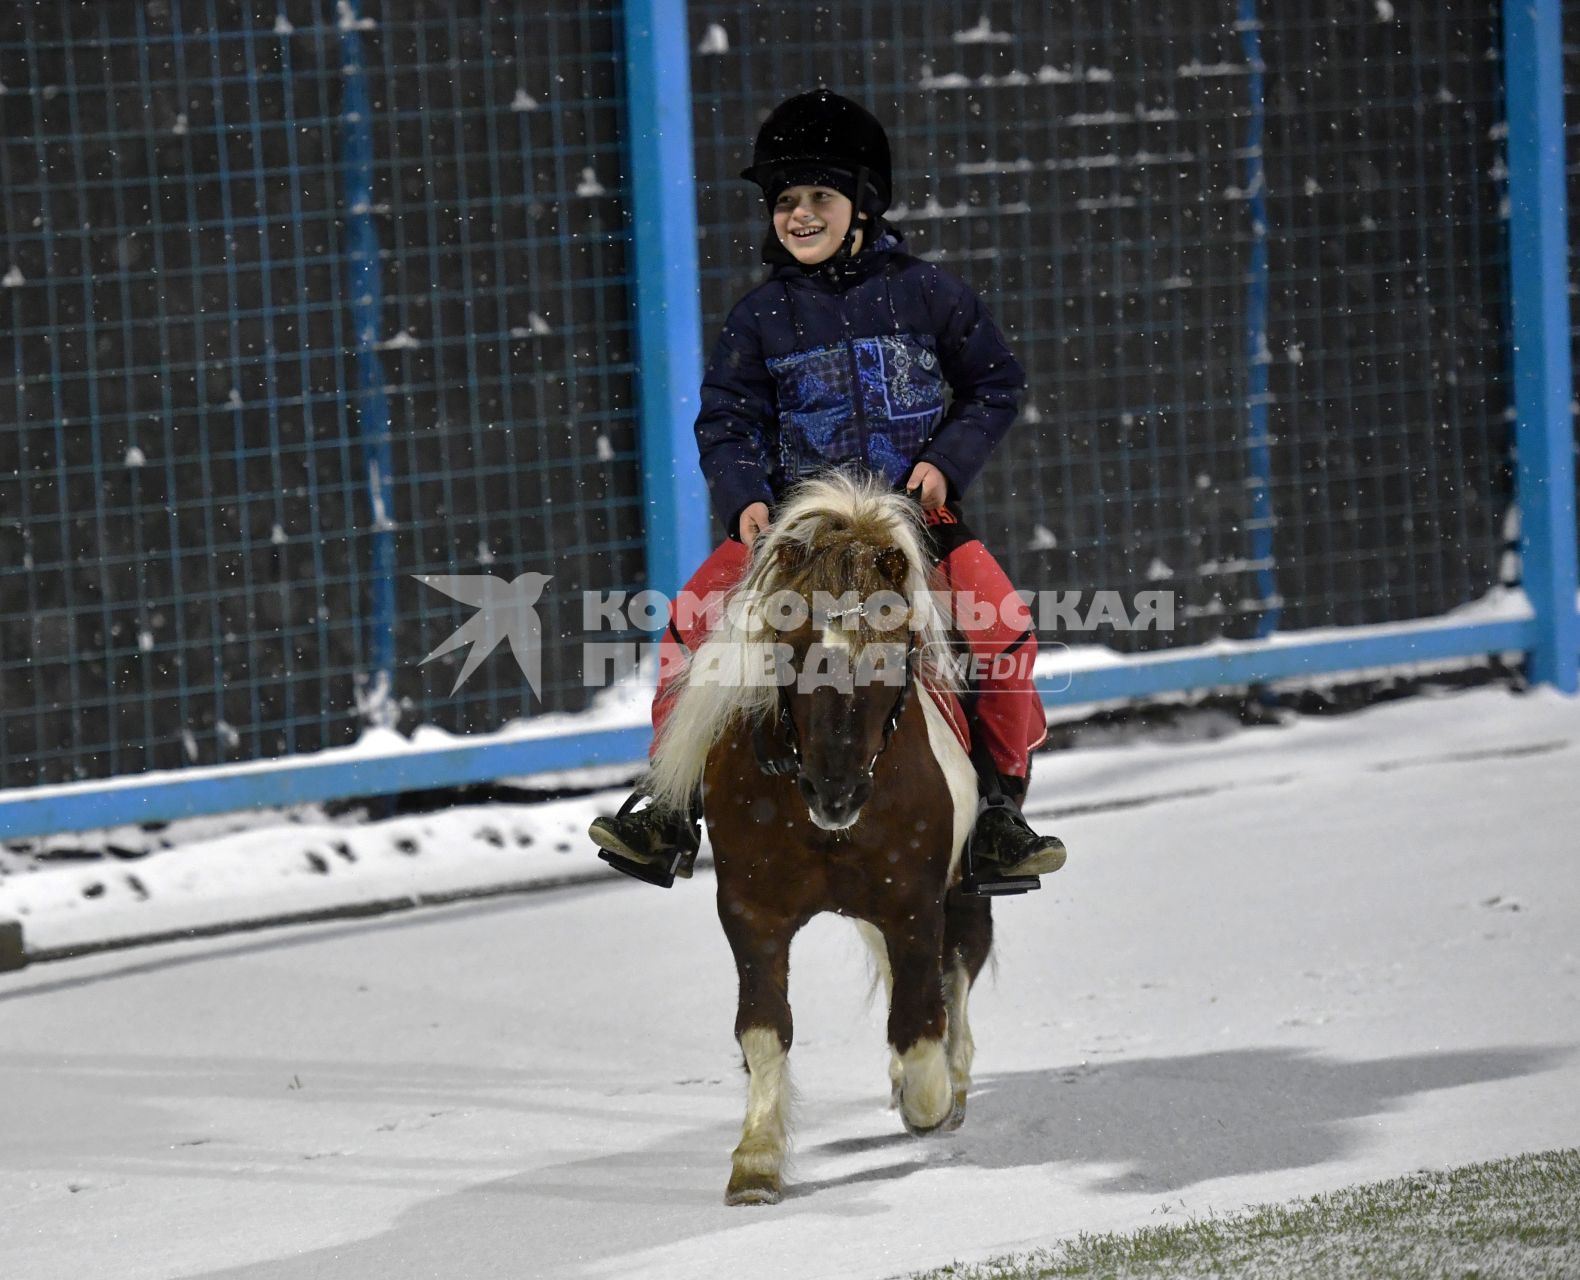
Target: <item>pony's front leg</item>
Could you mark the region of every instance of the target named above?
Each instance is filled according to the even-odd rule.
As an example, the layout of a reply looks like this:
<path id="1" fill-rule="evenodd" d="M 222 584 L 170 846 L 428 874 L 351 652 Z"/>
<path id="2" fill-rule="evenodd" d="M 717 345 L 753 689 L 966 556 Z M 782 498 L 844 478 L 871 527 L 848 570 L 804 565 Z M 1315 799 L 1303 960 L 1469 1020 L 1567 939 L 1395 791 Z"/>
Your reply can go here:
<path id="1" fill-rule="evenodd" d="M 740 981 L 736 1033 L 748 1075 L 747 1107 L 740 1141 L 732 1155 L 732 1170 L 725 1196 L 726 1205 L 779 1203 L 783 1190 L 782 1174 L 787 1145 L 791 1095 L 787 1057 L 794 1031 L 788 997 L 788 954 L 794 927 L 781 926 L 762 931 L 748 910 L 727 907 L 721 895 L 721 915 L 735 958 Z"/>
<path id="2" fill-rule="evenodd" d="M 892 1007 L 893 989 L 893 974 L 890 965 L 885 936 L 878 927 L 865 920 L 856 920 L 856 926 L 871 955 L 877 979 L 881 984 L 884 993 L 885 1007 Z M 890 1109 L 898 1109 L 903 1069 L 898 1055 L 893 1049 L 892 1044 L 889 1057 Z"/>
<path id="3" fill-rule="evenodd" d="M 914 916 L 902 931 L 885 931 L 892 976 L 892 990 L 888 1031 L 891 1050 L 899 1064 L 898 1105 L 905 1128 L 915 1136 L 936 1131 L 950 1119 L 955 1104 L 945 1043 L 947 1022 L 941 969 L 942 921 L 928 929 Z"/>
<path id="4" fill-rule="evenodd" d="M 946 1052 L 954 1095 L 954 1108 L 946 1127 L 957 1130 L 964 1121 L 975 1049 L 968 1016 L 969 993 L 986 962 L 992 946 L 991 898 L 967 895 L 957 887 L 950 890 L 945 900 L 944 969 L 943 975 L 947 1016 Z"/>

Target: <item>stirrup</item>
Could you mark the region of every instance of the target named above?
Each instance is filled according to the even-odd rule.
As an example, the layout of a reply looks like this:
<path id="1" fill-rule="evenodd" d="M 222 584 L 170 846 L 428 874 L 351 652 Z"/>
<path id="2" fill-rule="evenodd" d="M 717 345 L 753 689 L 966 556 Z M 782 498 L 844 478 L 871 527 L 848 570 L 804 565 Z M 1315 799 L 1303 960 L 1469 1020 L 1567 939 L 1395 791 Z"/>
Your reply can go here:
<path id="1" fill-rule="evenodd" d="M 597 856 L 616 870 L 635 879 L 664 888 L 672 887 L 677 876 L 688 878 L 696 855 L 694 851 L 690 851 L 690 860 L 687 859 L 688 850 L 677 850 L 675 857 L 668 866 L 629 859 L 610 850 L 599 848 Z"/>
<path id="2" fill-rule="evenodd" d="M 1021 894 L 1042 888 L 1040 877 L 1033 875 L 1015 876 L 998 873 L 988 864 L 978 864 L 974 852 L 977 824 L 975 820 L 962 852 L 962 870 L 961 889 L 966 894 L 988 897 Z M 1001 794 L 991 799 L 985 798 L 978 804 L 977 821 L 987 809 L 995 807 L 1015 807 Z"/>

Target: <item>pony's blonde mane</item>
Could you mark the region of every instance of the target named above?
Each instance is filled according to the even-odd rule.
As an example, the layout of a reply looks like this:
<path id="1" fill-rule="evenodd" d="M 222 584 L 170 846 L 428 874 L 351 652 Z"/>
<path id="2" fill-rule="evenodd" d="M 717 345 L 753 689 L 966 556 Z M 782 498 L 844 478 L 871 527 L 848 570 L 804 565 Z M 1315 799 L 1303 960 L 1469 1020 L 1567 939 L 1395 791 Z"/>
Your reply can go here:
<path id="1" fill-rule="evenodd" d="M 710 750 L 736 722 L 753 723 L 776 709 L 779 689 L 760 677 L 777 634 L 762 613 L 762 602 L 777 591 L 790 590 L 810 600 L 815 591 L 836 597 L 853 590 L 858 599 L 897 589 L 893 579 L 880 574 L 879 553 L 895 549 L 904 556 L 903 595 L 912 609 L 910 628 L 920 654 L 922 679 L 947 688 L 957 683 L 947 656 L 949 641 L 947 607 L 934 592 L 919 512 L 914 502 L 873 479 L 835 470 L 799 483 L 788 495 L 772 527 L 754 542 L 748 574 L 726 599 L 718 627 L 691 658 L 678 678 L 673 708 L 660 735 L 643 789 L 664 806 L 682 808 L 700 784 Z M 858 617 L 855 625 L 843 628 L 855 650 L 874 637 L 865 618 Z M 688 676 L 702 666 L 709 678 L 692 681 Z"/>

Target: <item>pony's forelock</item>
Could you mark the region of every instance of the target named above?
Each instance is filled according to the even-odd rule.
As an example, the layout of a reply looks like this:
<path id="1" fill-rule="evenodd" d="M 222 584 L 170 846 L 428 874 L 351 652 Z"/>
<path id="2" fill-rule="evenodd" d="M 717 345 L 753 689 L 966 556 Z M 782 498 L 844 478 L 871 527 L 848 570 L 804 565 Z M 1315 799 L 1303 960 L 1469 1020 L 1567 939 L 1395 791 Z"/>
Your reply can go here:
<path id="1" fill-rule="evenodd" d="M 700 784 L 710 750 L 736 721 L 753 723 L 777 706 L 777 687 L 762 678 L 776 633 L 763 614 L 762 602 L 779 589 L 805 589 L 812 580 L 832 591 L 835 582 L 819 559 L 832 534 L 840 547 L 899 551 L 905 560 L 900 590 L 912 610 L 910 628 L 919 652 L 920 677 L 946 689 L 957 684 L 949 653 L 949 621 L 933 588 L 925 535 L 916 503 L 874 479 L 836 470 L 801 482 L 789 493 L 772 526 L 755 541 L 747 576 L 725 599 L 720 624 L 687 663 L 677 679 L 674 704 L 657 743 L 644 787 L 659 804 L 683 808 Z M 867 582 L 842 583 L 860 589 L 878 584 L 869 576 Z M 690 678 L 698 670 L 707 672 L 707 679 Z"/>

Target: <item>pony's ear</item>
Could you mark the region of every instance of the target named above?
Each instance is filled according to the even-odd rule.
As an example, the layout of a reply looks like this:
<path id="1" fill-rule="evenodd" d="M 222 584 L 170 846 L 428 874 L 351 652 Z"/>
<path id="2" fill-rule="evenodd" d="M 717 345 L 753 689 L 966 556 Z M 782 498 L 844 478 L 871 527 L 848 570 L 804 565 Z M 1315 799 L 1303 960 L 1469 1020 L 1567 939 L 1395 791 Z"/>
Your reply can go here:
<path id="1" fill-rule="evenodd" d="M 875 568 L 881 580 L 886 584 L 897 591 L 903 592 L 909 572 L 910 566 L 904 551 L 897 547 L 887 547 L 878 551 L 875 560 Z"/>

